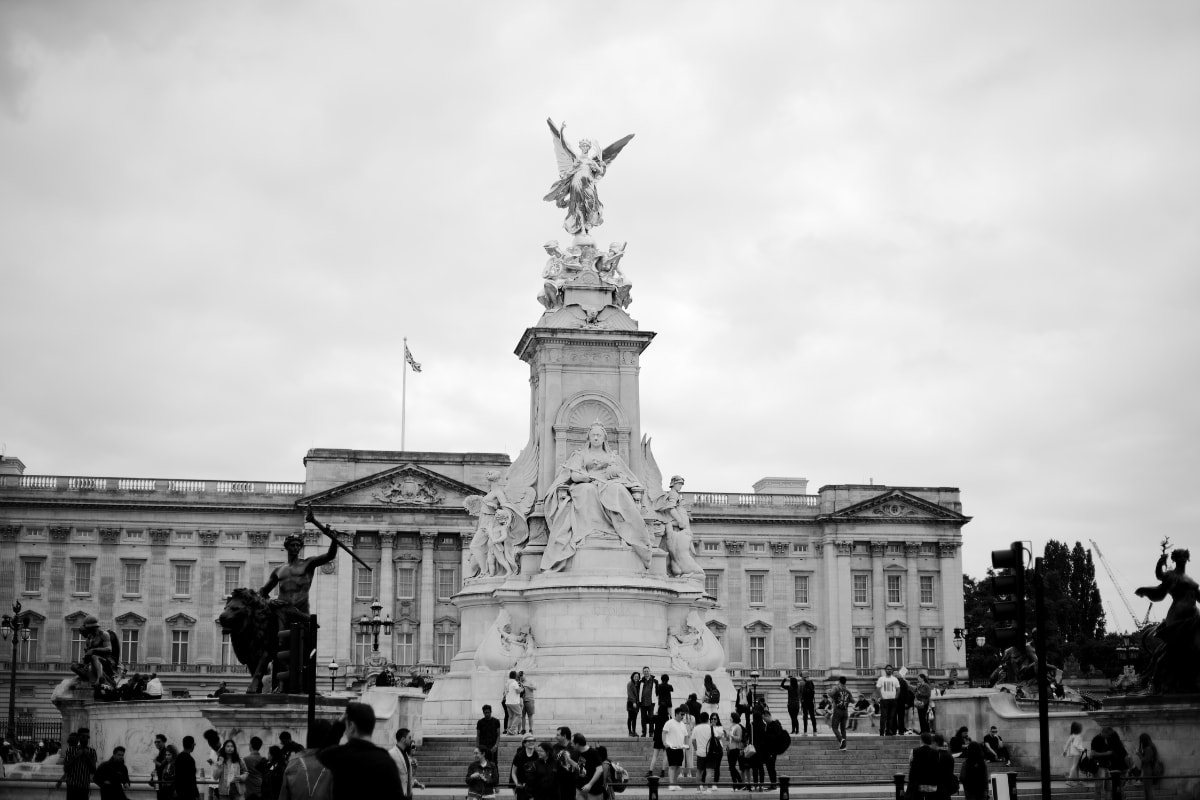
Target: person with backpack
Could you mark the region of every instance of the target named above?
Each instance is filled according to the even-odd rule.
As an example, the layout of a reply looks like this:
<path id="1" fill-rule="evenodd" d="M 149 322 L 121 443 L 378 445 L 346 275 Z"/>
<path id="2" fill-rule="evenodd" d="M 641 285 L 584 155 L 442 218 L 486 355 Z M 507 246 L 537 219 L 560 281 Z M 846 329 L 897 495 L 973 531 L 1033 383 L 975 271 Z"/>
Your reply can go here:
<path id="1" fill-rule="evenodd" d="M 723 756 L 725 732 L 719 725 L 719 717 L 715 714 L 710 715 L 702 712 L 699 722 L 693 730 L 691 742 L 696 754 L 696 762 L 699 773 L 699 792 L 715 792 L 719 777 L 719 766 Z"/>
<path id="2" fill-rule="evenodd" d="M 713 681 L 711 675 L 705 674 L 703 681 L 703 706 L 702 710 L 711 715 L 719 712 L 719 706 L 721 695 L 719 690 Z"/>
<path id="3" fill-rule="evenodd" d="M 839 740 L 839 749 L 845 750 L 847 746 L 846 724 L 850 706 L 853 696 L 846 686 L 847 681 L 845 676 L 839 676 L 837 685 L 829 694 L 829 699 L 833 707 L 831 722 L 831 729 L 835 738 Z"/>
<path id="4" fill-rule="evenodd" d="M 764 710 L 762 714 L 763 726 L 762 752 L 763 760 L 769 779 L 768 790 L 774 790 L 777 786 L 776 763 L 777 757 L 786 751 L 790 745 L 790 736 L 783 728 L 780 722 L 773 718 L 769 710 Z"/>

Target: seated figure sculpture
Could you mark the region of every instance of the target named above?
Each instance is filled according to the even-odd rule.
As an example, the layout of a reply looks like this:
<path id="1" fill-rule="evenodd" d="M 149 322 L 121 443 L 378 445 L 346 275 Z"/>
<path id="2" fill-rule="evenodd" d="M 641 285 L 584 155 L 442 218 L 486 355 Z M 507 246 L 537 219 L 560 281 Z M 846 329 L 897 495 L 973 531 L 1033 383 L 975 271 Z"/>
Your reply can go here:
<path id="1" fill-rule="evenodd" d="M 527 516 L 532 507 L 535 494 L 531 488 L 511 493 L 500 484 L 502 476 L 497 470 L 487 472 L 486 478 L 489 484 L 489 491 L 484 495 L 474 495 L 464 499 L 463 504 L 469 513 L 479 517 L 475 533 L 469 546 L 468 577 L 508 575 L 519 571 L 519 556 L 528 539 Z"/>
<path id="2" fill-rule="evenodd" d="M 80 629 L 83 639 L 82 655 L 80 661 L 70 667 L 75 674 L 88 681 L 97 689 L 104 686 L 112 690 L 116 689 L 116 674 L 119 661 L 119 642 L 114 632 L 101 630 L 97 617 L 88 614 L 84 620 Z"/>
<path id="3" fill-rule="evenodd" d="M 590 534 L 612 533 L 631 546 L 646 569 L 651 565 L 651 540 L 633 492 L 641 492 L 640 485 L 619 454 L 607 448 L 607 430 L 598 421 L 590 427 L 586 446 L 576 450 L 559 469 L 544 503 L 545 515 L 549 529 L 548 542 L 541 561 L 541 570 L 558 571 L 564 568 Z"/>

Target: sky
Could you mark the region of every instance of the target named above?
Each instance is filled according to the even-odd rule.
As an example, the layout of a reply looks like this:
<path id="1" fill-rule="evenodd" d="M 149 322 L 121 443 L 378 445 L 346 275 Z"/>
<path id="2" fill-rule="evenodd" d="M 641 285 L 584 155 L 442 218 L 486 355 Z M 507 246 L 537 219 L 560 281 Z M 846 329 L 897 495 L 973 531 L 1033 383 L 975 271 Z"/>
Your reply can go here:
<path id="1" fill-rule="evenodd" d="M 518 453 L 528 437 L 528 367 L 512 353 L 523 331 L 537 322 L 543 241 L 567 241 L 562 212 L 542 200 L 557 174 L 546 117 L 603 144 L 636 134 L 599 185 L 606 218 L 595 239 L 628 242 L 622 268 L 633 284 L 631 315 L 657 336 L 641 361 L 641 420 L 664 472 L 684 474 L 689 491 L 746 492 L 762 476 L 804 476 L 818 486 L 853 483 L 960 487 L 964 514 L 964 571 L 982 577 L 991 551 L 1014 540 L 1098 543 L 1141 617 L 1148 607 L 1131 589 L 1151 582 L 1160 539 L 1196 545 L 1200 430 L 1195 409 L 1200 343 L 1200 5 L 1189 2 L 708 2 L 215 2 L 191 3 L 4 0 L 0 19 L 0 443 L 33 474 L 300 481 L 308 448 L 400 449 L 403 338 L 424 370 L 407 376 L 406 449 Z M 1119 629 L 1131 620 L 1098 563 L 1100 587 Z"/>

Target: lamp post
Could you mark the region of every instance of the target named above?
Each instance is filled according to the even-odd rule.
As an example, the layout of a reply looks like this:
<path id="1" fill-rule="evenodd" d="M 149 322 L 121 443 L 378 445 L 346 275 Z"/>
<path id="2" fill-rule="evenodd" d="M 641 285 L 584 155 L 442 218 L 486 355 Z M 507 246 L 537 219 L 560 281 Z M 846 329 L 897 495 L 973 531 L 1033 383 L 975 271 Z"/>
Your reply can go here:
<path id="1" fill-rule="evenodd" d="M 8 727 L 7 736 L 15 741 L 16 730 L 15 725 L 15 696 L 17 663 L 19 643 L 28 641 L 30 637 L 30 624 L 28 612 L 22 613 L 22 604 L 18 601 L 14 601 L 12 605 L 13 612 L 11 616 L 6 613 L 0 621 L 0 635 L 7 640 L 12 634 L 12 646 L 10 684 L 8 711 Z"/>
<path id="2" fill-rule="evenodd" d="M 358 623 L 360 634 L 373 634 L 373 652 L 379 653 L 379 637 L 381 629 L 386 633 L 390 634 L 394 625 L 390 615 L 385 619 L 381 619 L 380 614 L 383 608 L 382 604 L 377 598 L 370 606 L 373 616 L 369 618 L 365 615 L 359 619 Z"/>
<path id="3" fill-rule="evenodd" d="M 331 695 L 335 690 L 335 682 L 337 673 L 340 668 L 335 659 L 332 658 L 327 667 L 328 671 L 329 669 L 331 684 Z"/>

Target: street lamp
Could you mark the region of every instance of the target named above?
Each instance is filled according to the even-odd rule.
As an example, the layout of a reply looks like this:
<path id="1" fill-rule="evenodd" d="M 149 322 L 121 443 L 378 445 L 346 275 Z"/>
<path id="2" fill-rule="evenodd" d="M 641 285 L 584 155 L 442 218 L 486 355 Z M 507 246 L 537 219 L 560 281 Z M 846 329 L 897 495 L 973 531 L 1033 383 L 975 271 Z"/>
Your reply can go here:
<path id="1" fill-rule="evenodd" d="M 335 682 L 337 673 L 340 668 L 335 659 L 332 658 L 327 667 L 328 671 L 329 669 L 331 684 L 331 695 L 335 690 Z"/>
<path id="2" fill-rule="evenodd" d="M 12 634 L 12 647 L 10 685 L 8 712 L 8 729 L 7 734 L 14 742 L 16 733 L 15 724 L 15 695 L 17 664 L 19 643 L 28 641 L 30 637 L 30 622 L 28 612 L 22 613 L 22 604 L 18 601 L 14 601 L 12 605 L 13 612 L 11 616 L 6 613 L 0 621 L 0 633 L 6 641 Z"/>
<path id="3" fill-rule="evenodd" d="M 373 634 L 373 651 L 379 653 L 379 636 L 381 629 L 386 633 L 390 634 L 394 625 L 390 615 L 385 619 L 381 619 L 380 614 L 384 605 L 377 598 L 370 606 L 373 616 L 369 618 L 365 615 L 358 620 L 359 631 L 363 634 Z"/>
<path id="4" fill-rule="evenodd" d="M 957 650 L 961 650 L 963 644 L 965 639 L 966 631 L 961 628 L 954 628 L 954 634 L 953 643 Z"/>

